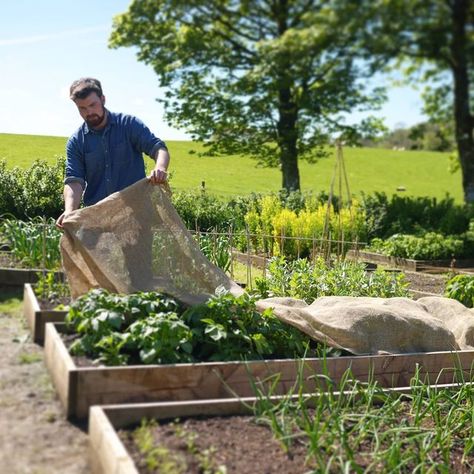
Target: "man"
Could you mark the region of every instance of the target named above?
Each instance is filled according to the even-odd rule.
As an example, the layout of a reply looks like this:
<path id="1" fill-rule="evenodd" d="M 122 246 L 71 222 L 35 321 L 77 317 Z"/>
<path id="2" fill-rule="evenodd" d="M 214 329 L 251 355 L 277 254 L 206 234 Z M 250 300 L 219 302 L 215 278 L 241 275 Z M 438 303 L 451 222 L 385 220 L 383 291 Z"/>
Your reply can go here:
<path id="1" fill-rule="evenodd" d="M 111 194 L 119 191 L 145 177 L 145 166 L 142 153 L 145 153 L 155 160 L 155 166 L 149 177 L 151 184 L 161 184 L 167 180 L 167 170 L 170 158 L 165 143 L 158 138 L 136 117 L 112 112 L 105 108 L 105 99 L 100 82 L 93 78 L 82 78 L 73 82 L 70 88 L 70 97 L 76 105 L 84 123 L 69 139 L 66 148 L 66 176 L 64 182 L 64 192 L 65 210 L 57 220 L 57 226 L 61 229 L 64 218 L 73 211 L 79 208 L 82 198 L 86 206 L 92 205 Z"/>

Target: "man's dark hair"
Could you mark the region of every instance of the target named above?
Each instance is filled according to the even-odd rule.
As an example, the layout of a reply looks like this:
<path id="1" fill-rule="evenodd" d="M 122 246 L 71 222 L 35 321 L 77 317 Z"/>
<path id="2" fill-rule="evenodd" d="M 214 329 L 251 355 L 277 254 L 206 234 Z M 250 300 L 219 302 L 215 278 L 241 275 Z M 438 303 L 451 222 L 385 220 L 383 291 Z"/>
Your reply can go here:
<path id="1" fill-rule="evenodd" d="M 87 77 L 85 78 L 81 78 L 73 82 L 70 87 L 70 98 L 74 101 L 77 99 L 85 99 L 88 95 L 92 93 L 96 93 L 99 97 L 103 97 L 102 87 L 100 81 L 94 78 Z"/>

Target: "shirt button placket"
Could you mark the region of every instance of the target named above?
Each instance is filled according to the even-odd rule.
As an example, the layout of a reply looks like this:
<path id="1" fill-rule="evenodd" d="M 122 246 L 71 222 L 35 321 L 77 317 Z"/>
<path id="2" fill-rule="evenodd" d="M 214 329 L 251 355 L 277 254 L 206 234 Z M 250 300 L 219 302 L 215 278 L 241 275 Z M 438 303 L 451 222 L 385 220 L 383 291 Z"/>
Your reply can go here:
<path id="1" fill-rule="evenodd" d="M 103 141 L 103 145 L 105 161 L 105 169 L 106 187 L 107 193 L 108 195 L 112 193 L 111 170 L 110 161 L 110 157 L 108 141 L 108 136 L 107 129 L 104 133 L 102 141 Z"/>

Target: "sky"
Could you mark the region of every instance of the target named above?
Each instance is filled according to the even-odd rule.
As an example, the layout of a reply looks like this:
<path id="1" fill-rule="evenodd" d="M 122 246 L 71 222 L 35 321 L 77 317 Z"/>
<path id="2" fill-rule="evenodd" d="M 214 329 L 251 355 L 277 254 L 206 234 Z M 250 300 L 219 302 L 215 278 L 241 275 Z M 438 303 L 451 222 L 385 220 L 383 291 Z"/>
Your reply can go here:
<path id="1" fill-rule="evenodd" d="M 67 137 L 82 123 L 76 108 L 68 96 L 69 85 L 77 78 L 87 76 L 96 77 L 101 81 L 109 110 L 135 115 L 144 121 L 155 134 L 164 140 L 187 140 L 188 136 L 185 131 L 169 127 L 163 120 L 163 107 L 155 100 L 165 93 L 159 88 L 158 79 L 151 67 L 137 61 L 135 48 L 111 49 L 107 47 L 114 16 L 127 11 L 130 0 L 3 0 L 0 21 L 0 133 L 11 133 L 58 136 Z M 392 87 L 389 91 L 389 100 L 380 111 L 372 113 L 385 119 L 385 124 L 391 129 L 400 125 L 411 126 L 424 120 L 419 92 L 407 87 Z"/>

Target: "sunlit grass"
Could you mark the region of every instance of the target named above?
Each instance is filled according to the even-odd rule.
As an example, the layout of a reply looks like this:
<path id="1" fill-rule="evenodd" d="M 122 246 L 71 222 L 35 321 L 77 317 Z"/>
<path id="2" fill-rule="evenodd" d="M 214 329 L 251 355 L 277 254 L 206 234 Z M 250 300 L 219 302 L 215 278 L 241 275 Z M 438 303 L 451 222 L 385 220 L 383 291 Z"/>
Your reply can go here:
<path id="1" fill-rule="evenodd" d="M 17 313 L 21 310 L 22 304 L 22 289 L 20 288 L 4 286 L 0 286 L 0 313 Z"/>
<path id="2" fill-rule="evenodd" d="M 442 198 L 448 193 L 459 202 L 463 201 L 460 171 L 451 175 L 448 170 L 449 153 L 417 151 L 400 151 L 370 148 L 345 148 L 344 152 L 345 162 L 351 193 L 358 195 L 362 193 L 385 192 L 390 196 L 394 194 Z M 281 188 L 281 173 L 278 169 L 260 168 L 256 166 L 256 162 L 245 156 L 200 157 L 195 151 L 202 150 L 202 145 L 184 141 L 166 141 L 172 157 L 170 169 L 172 175 L 171 184 L 174 189 L 200 189 L 203 182 L 210 193 L 225 196 L 246 195 L 252 192 L 262 192 L 275 191 Z M 53 163 L 56 156 L 65 154 L 66 138 L 22 135 L 0 134 L 0 159 L 5 158 L 9 166 L 28 167 L 33 160 L 40 158 Z M 299 165 L 302 189 L 307 191 L 311 190 L 316 192 L 329 191 L 334 172 L 335 152 L 331 151 L 330 157 L 321 159 L 313 165 L 301 161 Z M 145 158 L 149 170 L 152 165 L 152 159 Z M 406 191 L 397 191 L 397 187 L 403 187 Z"/>
<path id="3" fill-rule="evenodd" d="M 255 278 L 261 278 L 264 274 L 263 269 L 250 265 L 245 264 L 238 261 L 234 259 L 231 270 L 228 273 L 234 281 L 240 284 L 244 283 L 247 287 L 254 288 L 255 286 Z"/>

